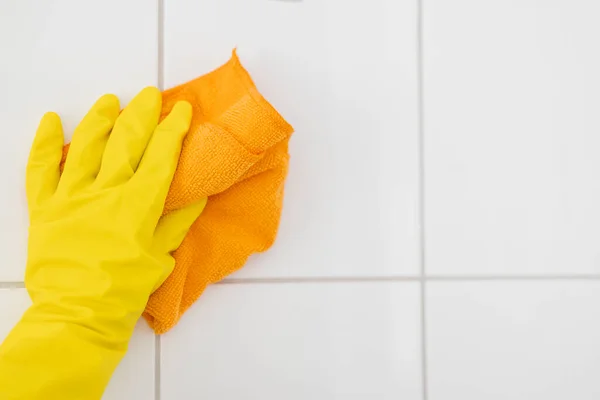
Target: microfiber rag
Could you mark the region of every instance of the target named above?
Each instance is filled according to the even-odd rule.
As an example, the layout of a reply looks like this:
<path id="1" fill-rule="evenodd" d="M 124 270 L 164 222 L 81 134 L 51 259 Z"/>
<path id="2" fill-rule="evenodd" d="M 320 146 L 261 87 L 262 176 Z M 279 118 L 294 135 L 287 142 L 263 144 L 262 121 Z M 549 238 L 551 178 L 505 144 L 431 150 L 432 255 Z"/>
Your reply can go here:
<path id="1" fill-rule="evenodd" d="M 207 286 L 220 280 L 243 266 L 251 254 L 267 250 L 275 240 L 282 208 L 284 183 L 287 174 L 289 161 L 288 144 L 293 129 L 258 91 L 248 73 L 241 64 L 234 50 L 229 61 L 214 71 L 184 84 L 163 92 L 162 119 L 166 116 L 177 101 L 186 100 L 194 107 L 193 118 L 189 132 L 184 142 L 178 166 L 165 205 L 165 214 L 207 197 L 208 201 L 203 212 L 193 225 L 179 248 L 173 254 L 176 261 L 174 271 L 151 296 L 143 315 L 155 332 L 161 334 L 169 330 L 178 322 L 182 315 L 199 297 Z M 64 150 L 63 162 L 68 152 L 68 144 Z"/>

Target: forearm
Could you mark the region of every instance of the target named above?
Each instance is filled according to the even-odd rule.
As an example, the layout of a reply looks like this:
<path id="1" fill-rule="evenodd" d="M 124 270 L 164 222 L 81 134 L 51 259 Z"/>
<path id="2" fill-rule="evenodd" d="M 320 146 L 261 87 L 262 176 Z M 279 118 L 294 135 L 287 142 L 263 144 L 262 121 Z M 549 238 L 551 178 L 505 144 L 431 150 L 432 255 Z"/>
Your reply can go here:
<path id="1" fill-rule="evenodd" d="M 42 399 L 59 399 L 63 400 L 80 399 L 100 399 L 115 369 L 127 351 L 127 341 L 118 340 L 86 325 L 63 319 L 58 315 L 50 317 L 33 306 L 26 311 L 21 320 L 13 329 L 0 347 L 0 398 L 4 400 L 21 399 L 35 400 Z"/>

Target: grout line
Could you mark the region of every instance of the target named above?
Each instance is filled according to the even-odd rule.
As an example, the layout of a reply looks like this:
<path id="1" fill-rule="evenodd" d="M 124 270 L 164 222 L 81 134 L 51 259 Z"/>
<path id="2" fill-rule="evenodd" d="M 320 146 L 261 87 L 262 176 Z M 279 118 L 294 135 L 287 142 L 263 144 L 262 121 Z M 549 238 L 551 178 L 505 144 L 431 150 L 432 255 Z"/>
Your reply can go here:
<path id="1" fill-rule="evenodd" d="M 416 36 L 417 46 L 416 50 L 417 66 L 417 79 L 418 141 L 419 163 L 418 169 L 419 173 L 419 215 L 420 237 L 420 297 L 421 307 L 420 311 L 421 327 L 421 362 L 422 384 L 422 396 L 423 400 L 428 400 L 428 368 L 427 357 L 426 288 L 427 277 L 426 276 L 426 215 L 425 202 L 426 198 L 425 175 L 426 168 L 425 161 L 424 97 L 423 56 L 423 0 L 417 0 L 416 9 Z"/>
<path id="2" fill-rule="evenodd" d="M 282 278 L 278 277 L 272 278 L 231 278 L 215 283 L 218 285 L 241 284 L 279 284 L 290 283 L 294 284 L 299 283 L 334 283 L 357 282 L 374 282 L 397 281 L 419 281 L 422 279 L 418 276 L 410 277 L 363 277 L 342 276 L 338 277 L 304 277 Z"/>
<path id="3" fill-rule="evenodd" d="M 600 275 L 593 275 L 527 275 L 485 276 L 474 275 L 472 276 L 464 275 L 466 276 L 446 276 L 442 275 L 436 276 L 426 276 L 424 280 L 427 281 L 558 281 L 562 280 L 573 281 L 583 281 L 587 280 L 592 281 L 600 280 Z"/>
<path id="4" fill-rule="evenodd" d="M 557 281 L 561 280 L 574 281 L 593 281 L 600 280 L 600 275 L 504 275 L 489 276 L 481 275 L 466 275 L 462 276 L 442 275 L 417 275 L 413 276 L 385 276 L 357 277 L 349 276 L 327 277 L 283 277 L 261 278 L 228 278 L 215 284 L 220 285 L 251 284 L 290 284 L 319 283 L 372 282 L 457 282 L 480 281 Z"/>
<path id="5" fill-rule="evenodd" d="M 422 43 L 422 0 L 417 0 L 417 71 L 418 131 L 419 140 L 418 141 L 419 163 L 418 168 L 419 178 L 418 182 L 419 186 L 419 203 L 420 251 L 420 268 L 421 276 L 426 276 L 426 220 L 425 201 L 426 197 L 425 182 L 425 151 L 424 128 L 424 111 L 423 88 L 423 66 Z"/>
<path id="6" fill-rule="evenodd" d="M 155 367 L 154 380 L 155 400 L 160 400 L 161 396 L 161 335 L 155 335 Z"/>
<path id="7" fill-rule="evenodd" d="M 164 89 L 164 66 L 165 62 L 164 57 L 164 36 L 165 14 L 165 0 L 158 0 L 157 7 L 158 5 L 157 38 L 157 86 L 162 92 Z M 154 396 L 155 400 L 161 400 L 161 336 L 155 334 L 155 355 L 154 378 L 154 388 L 155 394 Z"/>
<path id="8" fill-rule="evenodd" d="M 428 400 L 428 380 L 427 335 L 427 322 L 426 315 L 427 317 L 426 306 L 426 281 L 422 280 L 420 285 L 421 307 L 420 313 L 421 325 L 421 362 L 422 380 L 422 384 L 423 400 Z"/>
<path id="9" fill-rule="evenodd" d="M 24 282 L 0 282 L 0 289 L 8 289 L 21 288 L 25 288 L 25 286 Z"/>
<path id="10" fill-rule="evenodd" d="M 158 0 L 158 10 L 157 33 L 157 86 L 161 91 L 164 90 L 164 27 L 165 13 L 164 0 Z"/>

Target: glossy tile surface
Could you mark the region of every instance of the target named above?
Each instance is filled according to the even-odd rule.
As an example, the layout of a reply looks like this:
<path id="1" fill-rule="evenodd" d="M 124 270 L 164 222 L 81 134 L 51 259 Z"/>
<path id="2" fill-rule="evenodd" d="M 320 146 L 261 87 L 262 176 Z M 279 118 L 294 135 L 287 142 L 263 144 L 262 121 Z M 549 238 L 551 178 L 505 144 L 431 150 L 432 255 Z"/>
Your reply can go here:
<path id="1" fill-rule="evenodd" d="M 600 253 L 598 243 L 600 235 L 600 160 L 596 150 L 600 145 L 598 110 L 600 106 L 600 53 L 593 50 L 598 46 L 600 3 L 588 0 L 425 0 L 423 4 L 424 103 L 427 269 L 429 274 L 454 275 L 535 275 L 600 274 Z"/>
<path id="2" fill-rule="evenodd" d="M 567 399 L 592 400 L 600 398 L 600 385 L 596 373 L 600 368 L 600 348 L 596 342 L 600 332 L 600 325 L 595 317 L 600 310 L 600 282 L 572 281 L 493 281 L 495 282 L 442 283 L 438 282 L 427 284 L 427 335 L 429 400 L 506 400 L 562 400 Z"/>

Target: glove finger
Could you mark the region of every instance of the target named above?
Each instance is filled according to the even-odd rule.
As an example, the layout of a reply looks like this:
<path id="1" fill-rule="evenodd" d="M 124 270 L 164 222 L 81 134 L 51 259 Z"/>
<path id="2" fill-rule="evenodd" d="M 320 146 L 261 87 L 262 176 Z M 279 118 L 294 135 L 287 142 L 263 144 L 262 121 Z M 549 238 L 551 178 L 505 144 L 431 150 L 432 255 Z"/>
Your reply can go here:
<path id="1" fill-rule="evenodd" d="M 153 241 L 155 250 L 160 254 L 169 254 L 177 249 L 181 244 L 193 223 L 196 221 L 206 206 L 207 199 L 205 198 L 195 203 L 178 210 L 173 211 L 161 218 L 156 228 Z"/>
<path id="2" fill-rule="evenodd" d="M 60 118 L 56 113 L 46 113 L 42 118 L 36 133 L 30 153 L 26 170 L 26 193 L 28 202 L 30 207 L 36 206 L 54 194 L 58 185 L 60 177 L 60 164 L 62 156 L 62 149 L 64 142 L 63 130 Z"/>
<path id="3" fill-rule="evenodd" d="M 204 209 L 207 201 L 206 198 L 198 202 L 172 212 L 162 217 L 157 225 L 153 239 L 153 252 L 159 259 L 163 260 L 161 263 L 162 269 L 160 274 L 152 291 L 153 292 L 162 284 L 173 271 L 175 265 L 175 261 L 171 254 L 180 246 L 191 227 L 198 218 Z"/>
<path id="4" fill-rule="evenodd" d="M 125 108 L 119 116 L 106 146 L 96 184 L 101 187 L 110 187 L 126 182 L 132 177 L 138 166 L 150 139 L 157 126 L 160 115 L 162 100 L 162 95 L 156 87 L 146 87 Z"/>
<path id="5" fill-rule="evenodd" d="M 72 142 L 70 146 L 60 183 L 60 189 L 69 191 L 82 185 L 92 183 L 98 174 L 106 144 L 110 133 L 120 112 L 119 100 L 116 96 L 109 94 L 101 97 L 88 112 L 74 131 Z"/>
<path id="6" fill-rule="evenodd" d="M 139 192 L 144 194 L 153 208 L 147 211 L 149 217 L 157 221 L 162 214 L 166 197 L 178 163 L 183 141 L 191 123 L 192 113 L 192 106 L 187 102 L 181 101 L 176 103 L 169 115 L 159 125 L 152 136 L 138 168 L 131 182 Z"/>

